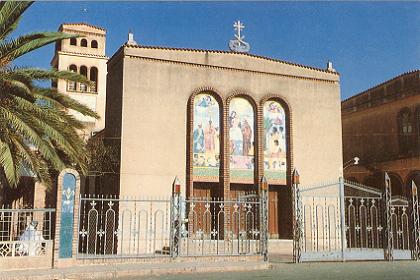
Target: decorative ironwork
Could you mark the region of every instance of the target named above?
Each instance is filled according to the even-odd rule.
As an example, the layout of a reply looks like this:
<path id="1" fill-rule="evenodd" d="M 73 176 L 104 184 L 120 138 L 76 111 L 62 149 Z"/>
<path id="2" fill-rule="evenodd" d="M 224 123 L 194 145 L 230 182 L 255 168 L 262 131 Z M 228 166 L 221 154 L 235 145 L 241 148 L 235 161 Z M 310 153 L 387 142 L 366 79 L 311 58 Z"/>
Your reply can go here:
<path id="1" fill-rule="evenodd" d="M 261 254 L 264 258 L 264 262 L 268 260 L 268 185 L 267 180 L 263 176 L 262 181 L 260 195 L 260 214 L 261 216 L 260 221 L 260 226 L 261 230 L 258 230 L 256 226 L 251 230 L 251 234 L 252 232 L 251 238 L 257 238 L 260 233 L 261 242 Z M 248 203 L 247 210 L 252 212 L 252 206 Z"/>
<path id="2" fill-rule="evenodd" d="M 302 204 L 302 200 L 300 196 L 299 183 L 299 175 L 296 169 L 293 172 L 293 183 L 292 196 L 293 205 L 292 203 L 293 211 L 293 231 L 294 235 L 293 242 L 293 259 L 295 263 L 301 262 L 301 256 L 303 245 L 303 230 L 302 226 L 303 226 Z"/>
<path id="3" fill-rule="evenodd" d="M 419 213 L 418 194 L 417 187 L 414 181 L 412 181 L 412 198 L 413 218 L 413 244 L 413 259 L 418 260 L 420 259 L 420 226 Z"/>
<path id="4" fill-rule="evenodd" d="M 355 260 L 384 259 L 388 260 L 416 258 L 416 253 L 419 249 L 418 228 L 418 201 L 413 192 L 412 207 L 405 197 L 392 197 L 389 177 L 386 175 L 385 192 L 383 193 L 378 189 L 361 185 L 341 179 L 335 183 L 327 183 L 316 186 L 297 188 L 293 193 L 295 200 L 294 218 L 295 228 L 294 235 L 295 251 L 298 252 L 297 244 L 302 244 L 300 259 L 296 252 L 294 261 L 345 260 Z M 298 223 L 302 223 L 303 234 L 296 230 Z M 303 213 L 303 218 L 299 218 L 299 210 Z"/>
<path id="5" fill-rule="evenodd" d="M 169 254 L 170 226 L 170 214 L 171 198 L 153 199 L 137 199 L 96 196 L 85 196 L 80 198 L 80 202 L 78 246 L 77 258 L 102 258 L 125 257 L 138 257 L 161 256 Z"/>
<path id="6" fill-rule="evenodd" d="M 266 196 L 261 199 L 257 196 L 247 196 L 235 200 L 231 200 L 212 198 L 199 198 L 181 199 L 182 204 L 181 209 L 186 209 L 185 214 L 186 219 L 181 218 L 179 248 L 179 256 L 228 255 L 263 255 L 267 258 L 266 245 L 267 227 L 262 224 L 267 221 L 266 214 L 260 212 L 267 212 L 267 202 L 263 203 L 260 201 L 266 201 Z"/>
<path id="7" fill-rule="evenodd" d="M 268 205 L 261 205 L 261 199 L 257 196 L 247 196 L 234 200 L 229 200 L 214 198 L 196 198 L 184 199 L 178 192 L 174 192 L 172 197 L 164 199 L 132 199 L 124 198 L 80 197 L 80 206 L 78 238 L 78 258 L 102 258 L 178 256 L 182 256 L 262 254 L 266 256 L 267 252 L 261 249 L 267 247 L 261 232 L 260 220 L 267 220 L 266 214 L 261 216 L 261 207 L 265 213 Z"/>
<path id="8" fill-rule="evenodd" d="M 385 184 L 385 195 L 384 200 L 385 198 L 386 222 L 386 232 L 385 232 L 387 240 L 385 252 L 385 259 L 389 261 L 393 261 L 393 243 L 394 239 L 393 236 L 392 223 L 391 202 L 391 181 L 389 175 L 385 172 L 384 178 Z"/>
<path id="9" fill-rule="evenodd" d="M 179 183 L 176 178 L 174 182 L 174 189 L 172 198 L 171 203 L 171 228 L 170 235 L 171 233 L 170 242 L 170 253 L 171 257 L 177 257 L 179 254 L 179 250 L 181 235 L 181 211 L 182 211 L 181 207 L 182 203 L 181 202 L 180 191 L 178 187 Z"/>

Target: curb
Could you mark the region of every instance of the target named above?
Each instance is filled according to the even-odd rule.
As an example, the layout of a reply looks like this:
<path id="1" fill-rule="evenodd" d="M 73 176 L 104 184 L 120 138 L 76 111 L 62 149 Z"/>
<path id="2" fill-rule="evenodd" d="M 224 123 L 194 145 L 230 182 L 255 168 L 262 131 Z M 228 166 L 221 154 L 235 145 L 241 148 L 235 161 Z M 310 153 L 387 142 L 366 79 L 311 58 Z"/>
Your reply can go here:
<path id="1" fill-rule="evenodd" d="M 214 263 L 210 264 L 198 263 L 185 263 L 181 265 L 170 265 L 173 267 L 165 267 L 165 266 L 149 268 L 141 268 L 137 269 L 131 265 L 128 267 L 125 265 L 101 266 L 80 267 L 81 271 L 73 271 L 79 269 L 79 268 L 65 269 L 54 269 L 39 271 L 32 271 L 35 273 L 31 274 L 29 270 L 21 271 L 16 271 L 7 276 L 0 277 L 0 280 L 61 280 L 84 279 L 116 279 L 120 277 L 154 276 L 169 274 L 192 273 L 221 272 L 241 271 L 260 270 L 268 269 L 271 265 L 267 262 L 237 262 L 226 265 Z"/>

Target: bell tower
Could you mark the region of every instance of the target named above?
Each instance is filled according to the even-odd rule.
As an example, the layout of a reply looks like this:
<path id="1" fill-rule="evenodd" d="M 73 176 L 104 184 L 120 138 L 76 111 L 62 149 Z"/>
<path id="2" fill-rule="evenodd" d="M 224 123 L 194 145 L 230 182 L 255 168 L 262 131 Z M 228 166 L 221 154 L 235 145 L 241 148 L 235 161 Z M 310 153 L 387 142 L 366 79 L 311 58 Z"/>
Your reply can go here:
<path id="1" fill-rule="evenodd" d="M 76 72 L 88 78 L 93 83 L 90 86 L 84 83 L 68 82 L 64 80 L 59 80 L 55 86 L 59 91 L 86 105 L 99 114 L 100 119 L 96 120 L 91 117 L 87 117 L 73 111 L 74 116 L 86 124 L 86 129 L 81 133 L 84 138 L 89 138 L 92 134 L 101 130 L 105 127 L 106 78 L 108 57 L 105 56 L 106 30 L 102 28 L 84 23 L 64 23 L 59 27 L 59 31 L 66 33 L 80 35 L 76 38 L 66 39 L 56 43 L 54 59 L 51 60 L 51 65 L 59 70 L 68 70 Z"/>

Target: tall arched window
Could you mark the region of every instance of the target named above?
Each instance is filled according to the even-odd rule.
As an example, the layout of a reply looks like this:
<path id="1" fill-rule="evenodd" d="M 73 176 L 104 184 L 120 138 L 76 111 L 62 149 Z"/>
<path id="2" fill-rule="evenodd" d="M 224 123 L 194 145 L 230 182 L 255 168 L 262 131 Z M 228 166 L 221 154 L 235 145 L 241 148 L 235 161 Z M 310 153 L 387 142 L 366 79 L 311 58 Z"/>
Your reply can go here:
<path id="1" fill-rule="evenodd" d="M 77 39 L 75 38 L 70 38 L 70 45 L 72 45 L 76 46 L 77 44 Z"/>
<path id="2" fill-rule="evenodd" d="M 70 91 L 76 91 L 76 82 L 72 81 L 68 81 L 67 84 L 69 92 Z M 73 64 L 69 66 L 69 70 L 73 72 L 77 73 L 77 66 Z"/>
<path id="3" fill-rule="evenodd" d="M 81 46 L 83 47 L 87 47 L 87 40 L 86 39 L 82 39 L 81 42 Z"/>
<path id="4" fill-rule="evenodd" d="M 233 97 L 229 103 L 229 116 L 228 120 L 229 132 L 229 144 L 230 166 L 230 182 L 238 184 L 255 184 L 254 180 L 255 150 L 254 143 L 255 145 L 255 124 L 254 117 L 255 119 L 254 109 L 250 102 L 245 97 Z M 247 188 L 243 186 L 236 186 L 242 189 Z"/>
<path id="5" fill-rule="evenodd" d="M 204 92 L 195 95 L 192 101 L 193 118 L 192 137 L 192 147 L 193 187 L 193 195 L 202 197 L 215 196 L 220 196 L 220 194 L 214 193 L 220 190 L 218 183 L 219 181 L 220 154 L 222 144 L 220 140 L 220 130 L 221 126 L 219 102 L 211 92 Z"/>
<path id="6" fill-rule="evenodd" d="M 98 42 L 96 40 L 92 40 L 91 43 L 91 48 L 98 48 Z"/>
<path id="7" fill-rule="evenodd" d="M 81 66 L 80 69 L 80 74 L 86 77 L 87 77 L 87 67 L 85 66 Z M 81 83 L 80 86 L 80 91 L 85 92 L 87 91 L 87 85 L 83 83 Z"/>
<path id="8" fill-rule="evenodd" d="M 269 184 L 268 200 L 269 216 L 269 232 L 272 237 L 285 238 L 291 238 L 292 229 L 290 225 L 292 225 L 292 208 L 290 188 L 280 187 L 287 184 L 287 122 L 285 109 L 279 101 L 275 99 L 270 99 L 263 104 L 263 135 L 262 139 L 263 151 L 264 174 Z"/>
<path id="9" fill-rule="evenodd" d="M 410 111 L 408 108 L 404 108 L 406 109 L 401 110 L 399 114 L 399 133 L 400 153 L 404 155 L 409 153 L 412 149 L 412 133 L 413 128 Z"/>
<path id="10" fill-rule="evenodd" d="M 277 100 L 269 100 L 263 104 L 265 105 L 263 109 L 264 115 L 263 123 L 264 129 L 264 137 L 263 141 L 264 153 L 264 174 L 269 182 L 272 183 L 282 185 L 286 185 L 287 153 L 286 149 L 287 147 L 287 136 L 286 132 L 287 128 L 286 123 L 286 115 L 283 107 Z"/>
<path id="11" fill-rule="evenodd" d="M 90 81 L 92 81 L 92 86 L 91 84 L 90 91 L 93 92 L 97 92 L 98 80 L 98 69 L 95 67 L 91 67 L 90 70 Z"/>

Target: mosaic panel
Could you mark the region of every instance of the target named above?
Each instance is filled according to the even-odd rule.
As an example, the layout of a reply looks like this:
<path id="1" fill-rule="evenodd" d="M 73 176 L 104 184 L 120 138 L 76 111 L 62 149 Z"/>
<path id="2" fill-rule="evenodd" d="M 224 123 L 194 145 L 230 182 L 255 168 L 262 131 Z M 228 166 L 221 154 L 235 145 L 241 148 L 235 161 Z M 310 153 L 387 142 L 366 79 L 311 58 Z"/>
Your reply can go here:
<path id="1" fill-rule="evenodd" d="M 236 97 L 231 100 L 229 108 L 229 139 L 231 182 L 243 182 L 243 180 L 249 180 L 254 178 L 254 111 L 252 105 L 245 98 Z"/>
<path id="2" fill-rule="evenodd" d="M 193 106 L 194 110 L 193 123 L 193 171 L 194 179 L 198 180 L 214 181 L 218 181 L 220 161 L 220 130 L 219 105 L 215 98 L 209 94 L 203 93 L 195 96 Z"/>
<path id="3" fill-rule="evenodd" d="M 286 152 L 286 117 L 285 112 L 281 104 L 275 101 L 269 101 L 264 104 L 264 147 L 264 174 L 269 181 L 279 184 L 286 184 L 287 153 Z"/>

